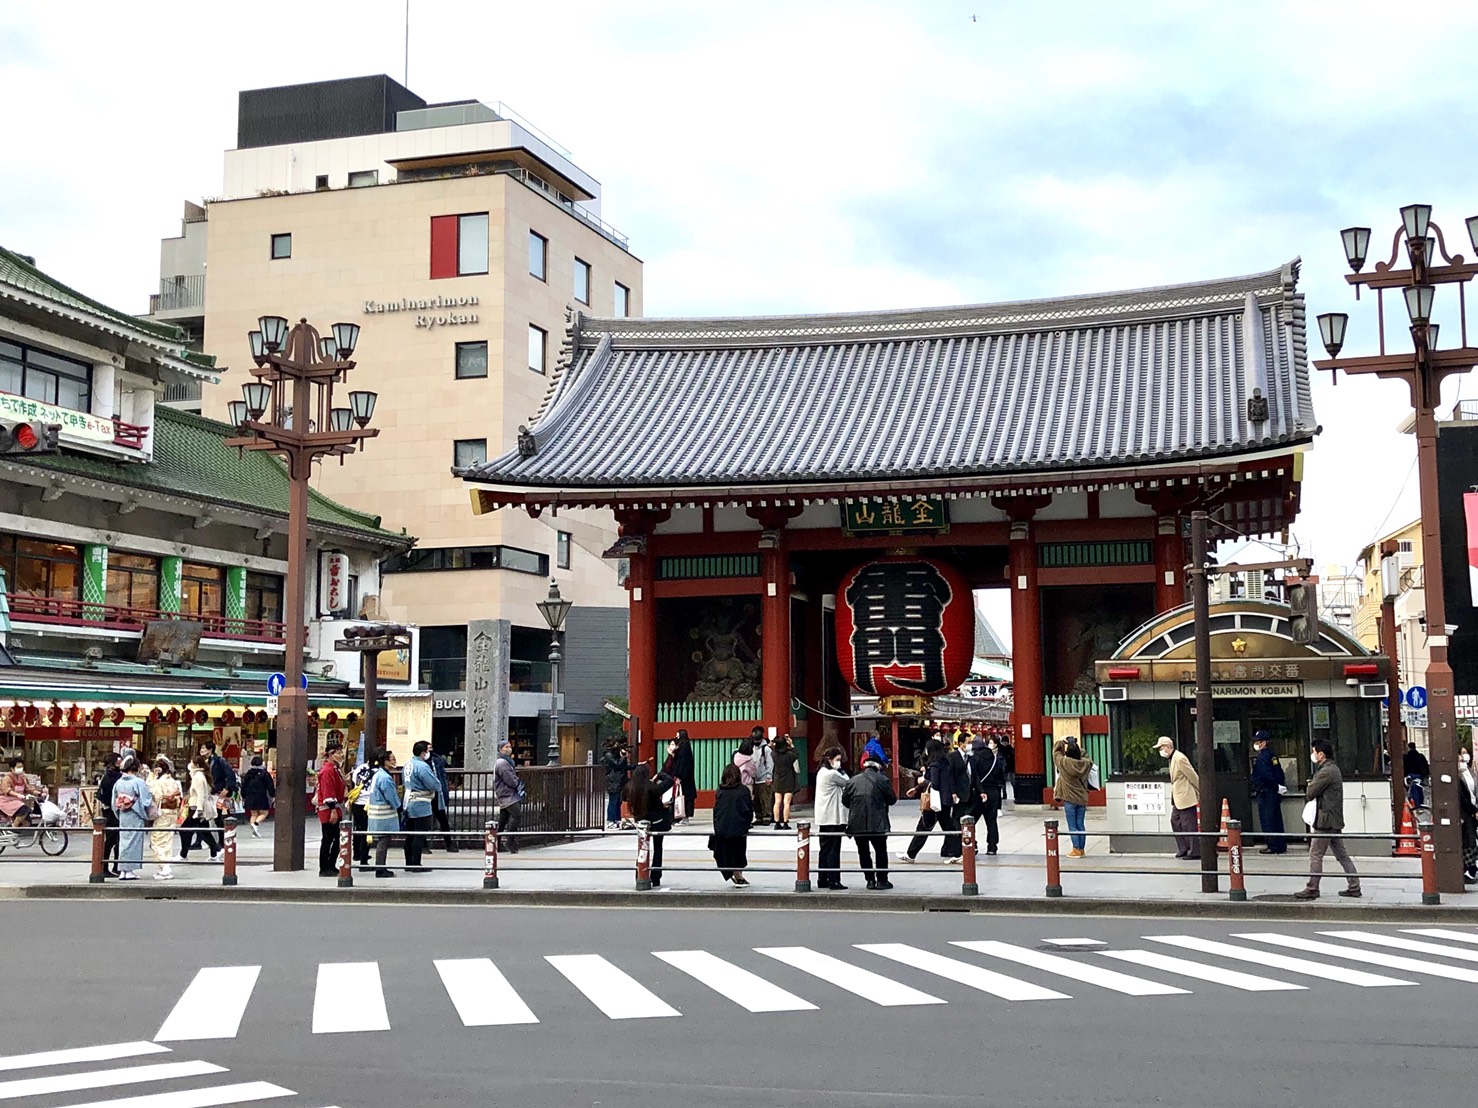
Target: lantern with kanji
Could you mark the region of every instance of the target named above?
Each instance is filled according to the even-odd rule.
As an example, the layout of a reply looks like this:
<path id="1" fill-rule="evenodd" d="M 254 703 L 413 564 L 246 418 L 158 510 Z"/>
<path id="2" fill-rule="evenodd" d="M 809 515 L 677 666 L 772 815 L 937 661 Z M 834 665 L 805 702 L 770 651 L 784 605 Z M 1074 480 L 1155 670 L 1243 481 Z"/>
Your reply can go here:
<path id="1" fill-rule="evenodd" d="M 126 715 L 125 710 L 117 706 L 110 710 L 108 718 L 112 724 L 117 725 L 122 723 Z"/>
<path id="2" fill-rule="evenodd" d="M 249 726 L 255 724 L 257 720 L 257 713 L 250 709 L 245 709 L 242 714 L 242 723 Z"/>
<path id="3" fill-rule="evenodd" d="M 930 558 L 896 555 L 867 563 L 846 574 L 837 591 L 836 636 L 838 663 L 847 682 L 858 691 L 870 695 L 937 696 L 954 690 L 968 677 L 974 654 L 975 611 L 972 592 L 961 572 L 949 564 Z"/>

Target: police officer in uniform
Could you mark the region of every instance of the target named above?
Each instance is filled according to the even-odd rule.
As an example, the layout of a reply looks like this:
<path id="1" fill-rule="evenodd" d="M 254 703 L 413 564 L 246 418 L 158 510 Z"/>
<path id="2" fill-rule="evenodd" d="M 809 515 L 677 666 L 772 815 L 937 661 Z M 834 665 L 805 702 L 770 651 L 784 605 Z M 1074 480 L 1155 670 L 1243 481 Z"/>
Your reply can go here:
<path id="1" fill-rule="evenodd" d="M 1280 836 L 1284 829 L 1280 797 L 1286 792 L 1284 771 L 1269 745 L 1270 735 L 1267 730 L 1258 730 L 1253 737 L 1253 748 L 1257 752 L 1251 772 L 1251 783 L 1258 808 L 1261 828 L 1268 837 L 1259 852 L 1265 854 L 1285 854 L 1287 849 L 1286 839 Z"/>

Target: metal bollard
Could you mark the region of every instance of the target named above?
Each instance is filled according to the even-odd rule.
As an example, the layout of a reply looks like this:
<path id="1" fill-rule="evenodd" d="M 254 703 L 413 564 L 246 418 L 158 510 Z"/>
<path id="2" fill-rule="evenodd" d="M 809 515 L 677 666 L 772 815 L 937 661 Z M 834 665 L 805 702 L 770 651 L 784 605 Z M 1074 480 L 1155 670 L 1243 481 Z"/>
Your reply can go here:
<path id="1" fill-rule="evenodd" d="M 812 890 L 812 884 L 810 876 L 810 837 L 811 823 L 802 821 L 797 823 L 797 862 L 795 886 L 795 892 L 808 892 Z"/>
<path id="2" fill-rule="evenodd" d="M 1230 881 L 1229 900 L 1241 902 L 1246 900 L 1244 861 L 1242 833 L 1242 826 L 1239 820 L 1229 819 L 1226 824 L 1227 850 Z"/>
<path id="3" fill-rule="evenodd" d="M 1422 905 L 1440 905 L 1441 899 L 1438 890 L 1436 866 L 1436 849 L 1430 819 L 1418 816 L 1418 829 L 1421 845 Z"/>
<path id="4" fill-rule="evenodd" d="M 101 816 L 95 816 L 92 821 L 92 840 L 91 871 L 89 877 L 89 883 L 104 883 L 106 879 L 105 864 L 105 852 L 106 820 Z"/>
<path id="5" fill-rule="evenodd" d="M 962 879 L 961 896 L 979 896 L 976 867 L 977 865 L 976 821 L 973 816 L 966 816 L 961 820 L 962 858 Z"/>
<path id="6" fill-rule="evenodd" d="M 237 874 L 236 820 L 234 816 L 226 816 L 223 823 L 223 865 L 222 886 L 234 886 L 238 885 Z"/>
<path id="7" fill-rule="evenodd" d="M 499 888 L 498 864 L 498 848 L 499 848 L 497 819 L 498 809 L 494 808 L 495 818 L 485 823 L 484 846 L 484 873 L 482 885 L 483 890 L 495 890 Z"/>
<path id="8" fill-rule="evenodd" d="M 353 887 L 352 862 L 353 828 L 352 819 L 342 814 L 339 825 L 339 850 L 337 887 L 344 888 Z"/>
<path id="9" fill-rule="evenodd" d="M 1062 897 L 1062 890 L 1060 874 L 1058 823 L 1057 819 L 1044 819 L 1047 880 L 1045 895 L 1050 898 Z"/>
<path id="10" fill-rule="evenodd" d="M 636 874 L 635 887 L 637 891 L 647 891 L 651 889 L 650 868 L 651 849 L 650 832 L 650 822 L 642 821 L 637 824 L 637 839 Z"/>

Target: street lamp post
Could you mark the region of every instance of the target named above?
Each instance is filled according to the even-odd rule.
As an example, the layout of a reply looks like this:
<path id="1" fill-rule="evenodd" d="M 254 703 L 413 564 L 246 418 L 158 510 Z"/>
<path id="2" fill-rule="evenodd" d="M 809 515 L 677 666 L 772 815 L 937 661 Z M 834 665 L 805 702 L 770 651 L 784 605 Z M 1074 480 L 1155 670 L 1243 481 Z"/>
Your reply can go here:
<path id="1" fill-rule="evenodd" d="M 374 392 L 356 391 L 348 393 L 349 407 L 334 407 L 333 384 L 346 380 L 360 327 L 349 323 L 334 323 L 331 336 L 321 336 L 304 318 L 292 327 L 284 316 L 262 316 L 257 330 L 249 332 L 255 380 L 242 385 L 243 399 L 228 405 L 239 435 L 226 445 L 283 456 L 291 485 L 284 615 L 286 630 L 285 684 L 279 700 L 277 773 L 277 791 L 289 801 L 280 807 L 274 830 L 274 870 L 295 871 L 304 868 L 305 802 L 309 697 L 302 686 L 307 584 L 309 484 L 317 458 L 350 454 L 379 431 L 367 428 L 377 400 Z"/>
<path id="2" fill-rule="evenodd" d="M 1448 660 L 1448 629 L 1443 588 L 1437 467 L 1437 409 L 1442 381 L 1451 374 L 1469 372 L 1478 362 L 1478 349 L 1469 346 L 1466 333 L 1465 285 L 1478 273 L 1478 264 L 1448 253 L 1443 232 L 1431 219 L 1431 205 L 1413 204 L 1401 208 L 1402 222 L 1393 235 L 1390 259 L 1375 264 L 1371 273 L 1363 273 L 1372 231 L 1358 226 L 1340 232 L 1351 272 L 1345 279 L 1359 292 L 1362 287 L 1377 290 L 1378 355 L 1340 358 L 1349 318 L 1345 313 L 1324 313 L 1318 317 L 1321 338 L 1330 358 L 1314 363 L 1318 369 L 1399 379 L 1407 383 L 1415 418 L 1423 543 L 1423 567 L 1429 653 L 1427 673 L 1429 740 L 1432 764 L 1433 821 L 1439 892 L 1463 892 L 1457 763 L 1458 745 L 1452 670 Z M 1438 324 L 1431 319 L 1437 285 L 1456 284 L 1459 296 L 1460 346 L 1438 350 Z M 1413 352 L 1387 353 L 1383 293 L 1399 288 L 1406 306 Z M 1478 218 L 1467 219 L 1469 237 L 1478 252 Z M 1404 243 L 1409 268 L 1396 268 Z"/>
<path id="3" fill-rule="evenodd" d="M 561 657 L 559 646 L 559 633 L 572 606 L 572 602 L 562 599 L 556 582 L 551 581 L 548 596 L 536 605 L 551 631 L 551 646 L 550 653 L 552 698 L 551 703 L 551 726 L 547 758 L 547 765 L 559 765 L 561 760 L 558 727 L 558 670 Z"/>

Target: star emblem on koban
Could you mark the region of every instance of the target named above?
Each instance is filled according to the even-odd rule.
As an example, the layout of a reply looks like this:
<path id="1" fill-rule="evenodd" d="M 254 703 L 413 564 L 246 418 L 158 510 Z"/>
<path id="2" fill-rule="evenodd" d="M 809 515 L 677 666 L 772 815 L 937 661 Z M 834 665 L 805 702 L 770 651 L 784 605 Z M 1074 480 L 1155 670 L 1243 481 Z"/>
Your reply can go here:
<path id="1" fill-rule="evenodd" d="M 1239 655 L 1245 654 L 1249 643 L 1245 640 L 1239 637 L 1232 641 L 1231 646 L 1234 652 Z"/>

